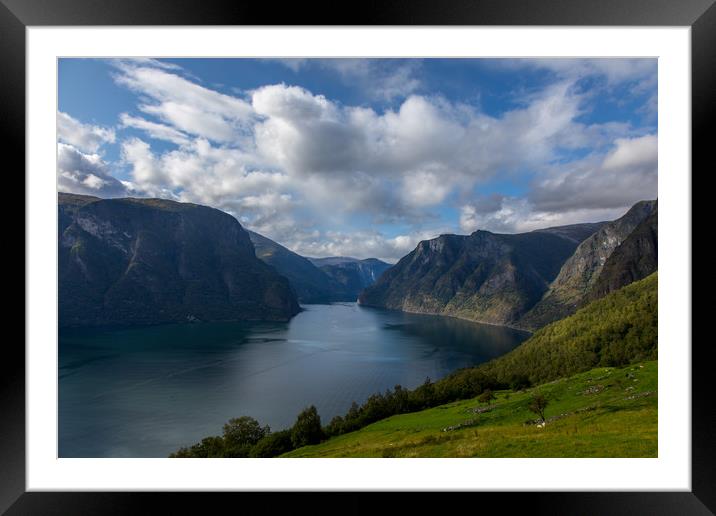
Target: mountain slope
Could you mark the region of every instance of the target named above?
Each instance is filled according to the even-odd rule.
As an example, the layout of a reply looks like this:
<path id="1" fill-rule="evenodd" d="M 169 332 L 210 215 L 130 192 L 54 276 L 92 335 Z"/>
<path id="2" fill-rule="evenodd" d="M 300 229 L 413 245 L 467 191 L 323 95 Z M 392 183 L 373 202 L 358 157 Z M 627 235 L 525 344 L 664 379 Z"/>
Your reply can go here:
<path id="1" fill-rule="evenodd" d="M 635 229 L 614 251 L 606 261 L 598 278 L 589 292 L 585 297 L 583 304 L 600 298 L 628 284 L 646 277 L 658 269 L 658 213 L 656 208 L 647 218 L 638 225 Z"/>
<path id="2" fill-rule="evenodd" d="M 542 298 L 530 311 L 521 318 L 517 325 L 527 329 L 535 329 L 567 316 L 574 312 L 597 281 L 606 262 L 614 251 L 644 219 L 656 210 L 657 201 L 642 201 L 637 203 L 621 218 L 603 225 L 599 230 L 579 244 L 573 255 L 565 262 L 556 278 Z"/>
<path id="3" fill-rule="evenodd" d="M 203 206 L 157 199 L 99 199 L 60 193 L 58 200 L 60 238 L 58 242 L 59 268 L 59 326 L 150 324 L 194 320 L 287 320 L 299 311 L 297 300 L 287 280 L 257 258 L 248 235 L 235 218 L 221 211 Z"/>
<path id="4" fill-rule="evenodd" d="M 346 289 L 344 285 L 338 282 L 313 264 L 312 261 L 297 254 L 269 239 L 252 231 L 247 231 L 255 248 L 257 257 L 274 268 L 282 275 L 288 278 L 296 292 L 299 300 L 304 303 L 324 303 L 334 301 L 344 301 L 356 299 Z"/>
<path id="5" fill-rule="evenodd" d="M 364 289 L 374 284 L 391 265 L 375 258 L 370 258 L 361 260 L 353 258 L 343 257 L 330 257 L 326 258 L 310 258 L 311 262 L 317 266 L 326 274 L 343 287 L 348 297 L 347 300 L 354 301 Z"/>
<path id="6" fill-rule="evenodd" d="M 655 272 L 646 278 L 635 282 L 592 302 L 569 317 L 550 324 L 534 333 L 529 339 L 507 354 L 479 367 L 480 371 L 500 383 L 509 384 L 517 377 L 526 377 L 533 385 L 601 366 L 621 366 L 634 361 L 657 359 L 658 343 L 658 273 Z"/>
<path id="7" fill-rule="evenodd" d="M 514 235 L 477 231 L 470 235 L 443 235 L 432 240 L 420 242 L 415 249 L 382 275 L 376 284 L 366 289 L 358 299 L 361 304 L 413 312 L 454 316 L 477 321 L 496 324 L 512 324 L 539 300 L 557 274 L 561 266 L 574 251 L 577 245 L 574 240 L 549 232 L 534 232 Z"/>

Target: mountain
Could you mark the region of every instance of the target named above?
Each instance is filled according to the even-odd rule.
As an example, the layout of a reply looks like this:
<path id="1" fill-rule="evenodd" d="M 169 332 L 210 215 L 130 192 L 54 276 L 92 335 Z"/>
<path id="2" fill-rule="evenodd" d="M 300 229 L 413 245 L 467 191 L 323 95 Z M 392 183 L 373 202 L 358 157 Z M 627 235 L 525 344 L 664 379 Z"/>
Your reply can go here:
<path id="1" fill-rule="evenodd" d="M 658 269 L 658 207 L 655 206 L 654 210 L 647 218 L 642 221 L 614 251 L 606 261 L 599 276 L 590 291 L 582 302 L 587 303 L 600 298 L 624 286 L 647 277 Z"/>
<path id="2" fill-rule="evenodd" d="M 603 222 L 575 224 L 562 226 L 552 227 L 536 230 L 533 232 L 546 232 L 561 236 L 573 241 L 578 244 L 585 240 L 609 222 L 604 221 Z"/>
<path id="3" fill-rule="evenodd" d="M 579 245 L 572 256 L 565 262 L 549 289 L 538 303 L 518 322 L 518 326 L 528 329 L 535 329 L 572 314 L 593 288 L 610 256 L 641 222 L 656 211 L 657 201 L 639 201 L 622 217 L 603 226 Z"/>
<path id="4" fill-rule="evenodd" d="M 234 217 L 214 208 L 159 199 L 104 199 L 60 193 L 58 197 L 59 318 L 61 326 L 128 325 L 203 320 L 288 320 L 300 310 L 295 294 L 286 279 L 256 257 L 248 234 Z"/>
<path id="5" fill-rule="evenodd" d="M 493 324 L 513 324 L 539 300 L 557 275 L 561 267 L 577 248 L 576 232 L 572 230 L 569 239 L 554 229 L 520 234 L 497 234 L 486 231 L 477 231 L 468 236 L 460 235 L 442 235 L 434 239 L 420 242 L 415 249 L 382 275 L 376 284 L 366 289 L 358 299 L 361 304 L 405 311 L 453 316 Z"/>
<path id="6" fill-rule="evenodd" d="M 299 301 L 306 303 L 324 303 L 335 301 L 355 300 L 355 296 L 351 296 L 343 285 L 321 270 L 308 259 L 255 232 L 247 231 L 255 248 L 257 257 L 274 268 L 282 275 L 288 278 L 297 294 Z"/>
<path id="7" fill-rule="evenodd" d="M 374 284 L 391 265 L 375 258 L 370 258 L 361 260 L 347 257 L 330 257 L 326 258 L 310 258 L 311 262 L 318 267 L 326 274 L 343 287 L 347 295 L 349 300 L 354 301 L 365 288 Z"/>

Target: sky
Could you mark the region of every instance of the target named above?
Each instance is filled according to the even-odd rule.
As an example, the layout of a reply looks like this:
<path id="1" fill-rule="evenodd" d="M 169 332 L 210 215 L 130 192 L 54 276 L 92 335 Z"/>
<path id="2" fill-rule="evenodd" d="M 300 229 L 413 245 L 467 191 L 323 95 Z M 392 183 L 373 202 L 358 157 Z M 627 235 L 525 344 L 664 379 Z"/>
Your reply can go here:
<path id="1" fill-rule="evenodd" d="M 445 233 L 468 234 L 479 229 L 512 234 L 551 226 L 618 219 L 634 202 L 657 197 L 657 59 L 59 59 L 57 131 L 58 139 L 58 190 L 102 197 L 159 197 L 211 206 L 233 214 L 244 227 L 256 231 L 305 256 L 375 257 L 394 263 L 422 241 Z"/>

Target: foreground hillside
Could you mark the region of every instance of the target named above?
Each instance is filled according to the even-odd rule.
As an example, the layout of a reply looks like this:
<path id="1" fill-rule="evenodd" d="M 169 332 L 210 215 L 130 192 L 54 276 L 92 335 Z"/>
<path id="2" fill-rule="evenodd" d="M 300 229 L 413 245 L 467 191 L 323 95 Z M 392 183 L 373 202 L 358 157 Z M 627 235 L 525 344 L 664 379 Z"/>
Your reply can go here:
<path id="1" fill-rule="evenodd" d="M 620 368 L 599 368 L 524 391 L 503 390 L 495 393 L 496 398 L 488 404 L 476 398 L 454 402 L 419 412 L 393 416 L 370 425 L 360 430 L 335 437 L 317 445 L 303 447 L 283 455 L 283 457 L 656 457 L 658 452 L 657 439 L 657 361 L 651 361 Z M 537 416 L 528 409 L 532 396 L 539 392 L 549 401 L 545 411 L 546 423 L 543 428 L 537 425 Z"/>
<path id="2" fill-rule="evenodd" d="M 105 199 L 60 193 L 58 197 L 59 326 L 131 325 L 173 322 L 231 320 L 288 320 L 300 310 L 295 294 L 287 279 L 257 258 L 248 234 L 233 216 L 209 207 L 160 199 Z"/>

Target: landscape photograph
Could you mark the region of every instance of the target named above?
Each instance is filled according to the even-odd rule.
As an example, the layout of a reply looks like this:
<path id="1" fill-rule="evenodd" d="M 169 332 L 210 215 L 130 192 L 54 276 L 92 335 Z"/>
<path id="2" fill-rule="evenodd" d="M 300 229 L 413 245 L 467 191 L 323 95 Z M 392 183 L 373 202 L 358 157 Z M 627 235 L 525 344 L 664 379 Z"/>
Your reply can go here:
<path id="1" fill-rule="evenodd" d="M 657 58 L 173 58 L 58 58 L 57 134 L 58 457 L 135 458 L 627 458 L 658 457 L 658 113 Z"/>

